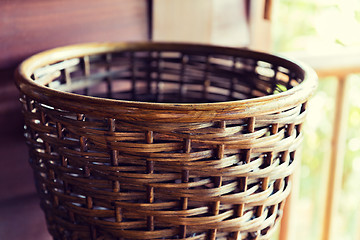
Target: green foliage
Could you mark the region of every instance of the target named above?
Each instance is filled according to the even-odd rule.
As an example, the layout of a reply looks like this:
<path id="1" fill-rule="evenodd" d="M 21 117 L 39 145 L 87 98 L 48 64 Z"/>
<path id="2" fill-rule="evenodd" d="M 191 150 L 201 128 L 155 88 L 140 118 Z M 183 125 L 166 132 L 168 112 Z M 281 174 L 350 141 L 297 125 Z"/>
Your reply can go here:
<path id="1" fill-rule="evenodd" d="M 360 21 L 360 11 L 358 10 L 357 9 L 354 13 L 355 14 L 355 18 L 359 23 Z"/>
<path id="2" fill-rule="evenodd" d="M 356 0 L 279 0 L 275 9 L 273 23 L 273 52 L 284 52 L 303 51 L 307 52 L 320 51 L 330 52 L 334 49 L 341 49 L 348 46 L 360 46 L 360 1 Z M 302 217 L 297 220 L 297 239 L 316 240 L 320 238 L 322 211 L 324 205 L 325 181 L 324 175 L 327 170 L 331 147 L 331 136 L 333 125 L 335 98 L 337 83 L 336 78 L 320 79 L 317 92 L 310 102 L 308 115 L 304 129 L 304 140 L 301 155 L 300 194 L 296 209 Z M 342 188 L 342 193 L 340 197 L 339 215 L 336 219 L 335 239 L 355 239 L 359 231 L 360 221 L 359 213 L 360 193 L 358 185 L 360 179 L 360 76 L 354 75 L 349 79 L 350 87 L 348 91 L 350 101 L 346 140 L 346 146 Z"/>

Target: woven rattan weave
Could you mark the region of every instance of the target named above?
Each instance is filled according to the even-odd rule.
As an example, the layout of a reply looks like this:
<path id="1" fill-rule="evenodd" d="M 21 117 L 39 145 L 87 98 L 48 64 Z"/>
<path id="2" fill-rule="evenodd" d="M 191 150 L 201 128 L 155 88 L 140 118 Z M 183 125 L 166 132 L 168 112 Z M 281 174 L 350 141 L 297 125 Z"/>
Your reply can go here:
<path id="1" fill-rule="evenodd" d="M 267 239 L 271 236 L 282 214 L 282 209 L 291 187 L 290 176 L 296 166 L 295 152 L 302 139 L 301 127 L 306 113 L 306 103 L 316 86 L 315 73 L 303 66 L 276 56 L 239 49 L 199 45 L 159 43 L 105 43 L 101 44 L 85 44 L 60 48 L 34 55 L 21 64 L 16 75 L 16 81 L 21 93 L 25 123 L 25 134 L 30 151 L 30 162 L 34 172 L 37 188 L 46 217 L 49 231 L 57 239 Z"/>

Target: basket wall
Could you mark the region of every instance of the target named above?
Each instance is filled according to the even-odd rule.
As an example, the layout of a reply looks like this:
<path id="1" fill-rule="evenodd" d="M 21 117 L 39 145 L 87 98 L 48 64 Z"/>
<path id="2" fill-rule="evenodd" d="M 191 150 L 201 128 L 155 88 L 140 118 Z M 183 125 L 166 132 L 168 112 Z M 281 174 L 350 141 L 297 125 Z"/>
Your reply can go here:
<path id="1" fill-rule="evenodd" d="M 290 177 L 297 163 L 295 153 L 302 139 L 301 127 L 306 113 L 306 102 L 313 89 L 307 90 L 308 94 L 291 94 L 285 97 L 293 99 L 285 104 L 281 93 L 301 87 L 305 74 L 297 68 L 291 69 L 285 60 L 275 63 L 241 52 L 234 54 L 219 54 L 228 49 L 207 50 L 185 47 L 166 48 L 162 50 L 157 46 L 146 45 L 139 49 L 108 49 L 98 53 L 85 53 L 73 58 L 69 57 L 47 62 L 34 61 L 18 75 L 18 85 L 22 92 L 23 111 L 25 119 L 25 134 L 30 150 L 30 160 L 50 233 L 58 239 L 269 239 L 282 214 L 284 202 L 291 189 Z M 96 99 L 54 92 L 49 88 L 85 95 L 101 97 Z M 27 76 L 36 85 L 32 85 L 25 81 Z M 273 99 L 261 98 L 272 94 Z M 40 88 L 37 84 L 44 85 L 48 88 Z M 106 100 L 121 99 L 130 101 Z"/>

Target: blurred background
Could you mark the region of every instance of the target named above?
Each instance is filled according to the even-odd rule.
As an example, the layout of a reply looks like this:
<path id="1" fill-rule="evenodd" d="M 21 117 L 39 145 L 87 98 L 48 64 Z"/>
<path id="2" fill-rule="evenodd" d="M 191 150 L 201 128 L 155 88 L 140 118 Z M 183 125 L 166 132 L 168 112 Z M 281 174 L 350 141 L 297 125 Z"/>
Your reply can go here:
<path id="1" fill-rule="evenodd" d="M 49 1 L 1 0 L 0 5 L 0 187 L 0 239 L 50 239 L 32 181 L 32 173 L 27 161 L 27 150 L 22 137 L 22 118 L 18 101 L 18 93 L 13 82 L 13 73 L 17 65 L 28 56 L 46 49 L 74 43 L 101 41 L 175 41 L 203 43 L 247 48 L 279 54 L 304 61 L 316 70 L 320 78 L 317 92 L 310 103 L 303 147 L 301 153 L 301 166 L 295 175 L 293 192 L 287 206 L 283 222 L 274 240 L 360 239 L 360 127 L 360 23 L 360 0 L 148 0 L 57 0 Z"/>
<path id="2" fill-rule="evenodd" d="M 297 199 L 293 201 L 294 207 L 292 218 L 297 218 L 289 228 L 293 228 L 293 239 L 360 239 L 360 196 L 359 192 L 360 168 L 360 100 L 359 95 L 360 79 L 358 74 L 360 69 L 360 0 L 294 0 L 279 0 L 274 4 L 273 9 L 271 51 L 284 54 L 298 58 L 308 63 L 319 73 L 319 89 L 309 105 L 310 109 L 305 129 L 305 138 L 301 158 L 302 164 L 299 173 L 299 190 Z"/>

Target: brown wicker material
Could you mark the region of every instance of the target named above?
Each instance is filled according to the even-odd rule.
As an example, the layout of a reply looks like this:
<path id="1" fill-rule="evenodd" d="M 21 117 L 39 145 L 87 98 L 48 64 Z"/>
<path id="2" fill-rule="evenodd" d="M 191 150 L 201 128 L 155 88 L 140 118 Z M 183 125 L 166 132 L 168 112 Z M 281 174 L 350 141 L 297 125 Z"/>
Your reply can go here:
<path id="1" fill-rule="evenodd" d="M 289 177 L 296 167 L 295 152 L 302 139 L 301 127 L 305 117 L 305 103 L 316 87 L 316 77 L 314 73 L 302 65 L 275 56 L 238 49 L 199 45 L 152 43 L 107 43 L 103 44 L 85 44 L 55 49 L 35 55 L 21 64 L 16 75 L 17 84 L 22 93 L 23 112 L 25 117 L 25 134 L 30 150 L 30 161 L 33 168 L 42 208 L 45 212 L 49 231 L 57 239 L 268 239 L 282 215 L 282 209 L 291 187 Z"/>

